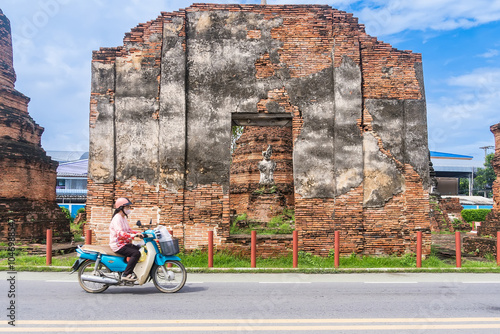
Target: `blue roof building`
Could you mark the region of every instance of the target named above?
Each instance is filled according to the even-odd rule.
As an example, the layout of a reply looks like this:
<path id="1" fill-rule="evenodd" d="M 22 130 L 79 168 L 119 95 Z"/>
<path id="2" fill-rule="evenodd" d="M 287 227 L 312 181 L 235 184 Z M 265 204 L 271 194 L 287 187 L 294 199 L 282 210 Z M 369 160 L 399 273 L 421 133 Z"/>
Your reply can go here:
<path id="1" fill-rule="evenodd" d="M 59 206 L 68 208 L 73 218 L 76 217 L 78 209 L 85 207 L 87 196 L 87 185 L 88 163 L 88 152 L 48 152 L 52 157 L 56 156 L 60 162 L 57 171 L 56 198 Z M 81 158 L 73 161 L 65 161 L 64 159 L 77 157 Z"/>
<path id="2" fill-rule="evenodd" d="M 478 161 L 474 161 L 472 156 L 448 153 L 432 151 L 430 151 L 431 161 L 433 164 L 434 171 L 436 172 L 436 178 L 438 182 L 438 190 L 441 195 L 459 195 L 459 185 L 460 179 L 469 179 L 469 190 L 467 194 L 461 194 L 464 195 L 472 196 L 473 182 L 474 175 L 478 169 L 484 167 L 482 163 Z"/>

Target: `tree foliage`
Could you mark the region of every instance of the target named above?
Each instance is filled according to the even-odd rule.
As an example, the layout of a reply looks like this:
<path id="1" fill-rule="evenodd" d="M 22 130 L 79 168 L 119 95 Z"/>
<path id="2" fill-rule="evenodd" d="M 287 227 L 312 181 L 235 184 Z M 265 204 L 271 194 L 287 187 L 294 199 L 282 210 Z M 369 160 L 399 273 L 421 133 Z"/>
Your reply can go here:
<path id="1" fill-rule="evenodd" d="M 487 214 L 492 210 L 488 209 L 463 209 L 461 213 L 463 219 L 468 222 L 479 221 L 485 221 Z"/>
<path id="2" fill-rule="evenodd" d="M 61 211 L 65 214 L 66 218 L 71 222 L 73 222 L 73 217 L 72 219 L 71 213 L 68 208 L 64 207 L 60 207 Z"/>
<path id="3" fill-rule="evenodd" d="M 236 149 L 236 142 L 241 136 L 244 130 L 244 127 L 242 126 L 232 126 L 231 141 L 231 153 L 235 153 L 234 152 Z"/>
<path id="4" fill-rule="evenodd" d="M 487 155 L 484 164 L 485 168 L 480 168 L 475 171 L 474 181 L 473 185 L 474 187 L 473 191 L 475 195 L 480 195 L 479 191 L 485 190 L 487 191 L 491 191 L 493 182 L 495 181 L 496 177 L 495 173 L 491 164 L 494 157 L 493 153 Z M 461 178 L 459 184 L 459 194 L 469 194 L 469 179 L 465 178 Z"/>
<path id="5" fill-rule="evenodd" d="M 496 176 L 491 163 L 494 157 L 493 153 L 487 155 L 484 164 L 485 168 L 479 168 L 476 173 L 474 180 L 475 188 L 478 189 L 491 189 L 494 182 L 496 178 Z"/>

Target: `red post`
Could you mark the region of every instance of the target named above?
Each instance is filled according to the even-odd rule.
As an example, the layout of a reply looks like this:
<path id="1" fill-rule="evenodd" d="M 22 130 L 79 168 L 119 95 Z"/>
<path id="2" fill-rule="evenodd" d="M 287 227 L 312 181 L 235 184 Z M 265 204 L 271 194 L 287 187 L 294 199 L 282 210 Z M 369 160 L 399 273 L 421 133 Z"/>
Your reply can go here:
<path id="1" fill-rule="evenodd" d="M 334 236 L 335 240 L 334 251 L 335 251 L 334 256 L 334 264 L 335 268 L 337 268 L 339 267 L 340 251 L 340 235 L 339 231 L 335 231 Z"/>
<path id="2" fill-rule="evenodd" d="M 461 236 L 459 231 L 455 232 L 455 237 L 456 255 L 456 266 L 457 268 L 461 268 Z"/>
<path id="3" fill-rule="evenodd" d="M 46 236 L 46 265 L 52 265 L 52 229 L 47 229 Z"/>
<path id="4" fill-rule="evenodd" d="M 211 268 L 213 267 L 213 231 L 209 231 L 208 234 L 208 267 Z"/>
<path id="5" fill-rule="evenodd" d="M 500 266 L 500 231 L 497 231 L 497 241 L 496 245 L 497 249 L 497 266 Z"/>
<path id="6" fill-rule="evenodd" d="M 92 243 L 92 230 L 88 229 L 85 232 L 85 244 L 87 245 L 91 245 Z"/>
<path id="7" fill-rule="evenodd" d="M 293 268 L 297 268 L 298 266 L 298 231 L 293 231 Z"/>
<path id="8" fill-rule="evenodd" d="M 251 267 L 254 268 L 256 267 L 256 231 L 251 231 Z"/>
<path id="9" fill-rule="evenodd" d="M 416 264 L 417 268 L 421 268 L 422 264 L 422 231 L 417 231 L 417 245 L 416 260 Z"/>

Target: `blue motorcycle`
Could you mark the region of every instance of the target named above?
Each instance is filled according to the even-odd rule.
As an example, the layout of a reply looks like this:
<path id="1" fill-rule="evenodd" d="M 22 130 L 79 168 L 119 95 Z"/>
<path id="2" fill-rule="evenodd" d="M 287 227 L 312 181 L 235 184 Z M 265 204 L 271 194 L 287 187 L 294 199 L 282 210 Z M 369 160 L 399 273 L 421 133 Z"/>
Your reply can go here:
<path id="1" fill-rule="evenodd" d="M 142 234 L 144 245 L 141 251 L 142 257 L 133 270 L 138 279 L 134 282 L 122 280 L 122 274 L 127 265 L 125 257 L 112 251 L 109 246 L 86 245 L 77 247 L 78 258 L 72 268 L 71 274 L 78 271 L 78 279 L 82 288 L 89 293 L 99 293 L 105 291 L 110 286 L 129 286 L 142 285 L 152 280 L 157 289 L 165 293 L 174 293 L 183 288 L 188 274 L 179 257 L 175 256 L 179 251 L 178 242 L 175 238 L 166 242 L 157 240 L 162 239 L 159 228 L 146 230 Z"/>

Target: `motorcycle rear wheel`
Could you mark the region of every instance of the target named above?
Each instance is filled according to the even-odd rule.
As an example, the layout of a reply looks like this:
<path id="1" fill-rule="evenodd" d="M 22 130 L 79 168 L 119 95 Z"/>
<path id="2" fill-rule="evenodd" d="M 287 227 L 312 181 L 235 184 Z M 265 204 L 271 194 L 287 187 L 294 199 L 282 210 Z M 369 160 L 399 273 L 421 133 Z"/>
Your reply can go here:
<path id="1" fill-rule="evenodd" d="M 78 273 L 78 280 L 82 288 L 86 291 L 90 293 L 99 293 L 104 291 L 110 286 L 102 283 L 93 282 L 84 280 L 81 279 L 81 275 L 85 274 L 86 275 L 94 275 L 95 261 L 90 260 L 86 260 L 80 267 Z M 100 277 L 100 274 L 105 273 L 109 273 L 111 272 L 104 264 L 100 263 L 98 267 L 98 272 L 97 277 Z"/>
<path id="2" fill-rule="evenodd" d="M 164 265 L 160 266 L 156 265 L 152 268 L 151 274 L 155 287 L 162 292 L 167 293 L 174 293 L 180 290 L 184 285 L 186 281 L 187 275 L 186 269 L 181 262 L 177 261 L 166 261 Z"/>

